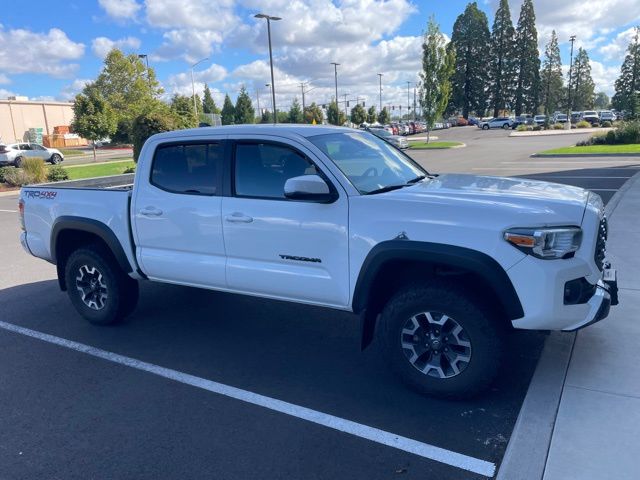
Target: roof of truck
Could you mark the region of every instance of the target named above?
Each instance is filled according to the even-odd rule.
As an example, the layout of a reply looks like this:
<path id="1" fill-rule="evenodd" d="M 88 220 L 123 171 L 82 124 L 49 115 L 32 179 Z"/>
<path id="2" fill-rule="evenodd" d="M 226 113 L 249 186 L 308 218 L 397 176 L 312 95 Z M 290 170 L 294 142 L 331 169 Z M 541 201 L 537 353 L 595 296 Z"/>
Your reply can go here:
<path id="1" fill-rule="evenodd" d="M 210 134 L 215 135 L 247 134 L 278 135 L 286 136 L 293 135 L 298 135 L 306 137 L 325 134 L 345 132 L 353 132 L 354 129 L 329 125 L 282 124 L 248 124 L 246 125 L 231 125 L 216 127 L 203 127 L 166 132 L 155 135 L 153 136 L 157 138 L 173 138 L 185 136 L 204 135 Z"/>

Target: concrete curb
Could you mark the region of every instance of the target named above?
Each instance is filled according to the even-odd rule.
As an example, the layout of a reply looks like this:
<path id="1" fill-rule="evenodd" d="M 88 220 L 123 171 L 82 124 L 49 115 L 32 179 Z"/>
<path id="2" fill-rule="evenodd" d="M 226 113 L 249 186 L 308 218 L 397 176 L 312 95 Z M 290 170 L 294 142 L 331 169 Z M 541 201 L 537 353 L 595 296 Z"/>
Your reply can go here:
<path id="1" fill-rule="evenodd" d="M 18 188 L 17 190 L 7 191 L 0 192 L 0 197 L 4 197 L 15 196 L 19 195 L 20 191 Z"/>
<path id="2" fill-rule="evenodd" d="M 509 137 L 527 137 L 542 136 L 567 135 L 584 134 L 606 132 L 613 129 L 615 127 L 606 127 L 602 128 L 586 128 L 582 129 L 560 130 L 551 130 L 529 131 L 525 131 L 521 132 L 515 131 L 510 134 Z"/>
<path id="3" fill-rule="evenodd" d="M 640 153 L 588 153 L 580 154 L 582 153 L 570 154 L 541 154 L 535 153 L 531 155 L 530 154 L 530 158 L 579 158 L 583 157 L 587 158 L 592 157 L 640 157 Z"/>
<path id="4" fill-rule="evenodd" d="M 577 333 L 552 332 L 546 340 L 545 345 L 520 411 L 497 475 L 497 480 L 543 480 L 544 472 L 554 427 L 575 340 Z M 614 195 L 605 208 L 605 216 L 611 217 L 620 201 L 627 191 L 640 182 L 640 171 L 628 180 Z"/>
<path id="5" fill-rule="evenodd" d="M 464 148 L 467 146 L 464 142 L 459 145 L 452 146 L 446 147 L 439 147 L 427 148 L 423 148 L 417 147 L 419 148 L 414 148 L 409 145 L 408 149 L 406 150 L 417 151 L 438 150 L 454 149 L 459 148 Z"/>

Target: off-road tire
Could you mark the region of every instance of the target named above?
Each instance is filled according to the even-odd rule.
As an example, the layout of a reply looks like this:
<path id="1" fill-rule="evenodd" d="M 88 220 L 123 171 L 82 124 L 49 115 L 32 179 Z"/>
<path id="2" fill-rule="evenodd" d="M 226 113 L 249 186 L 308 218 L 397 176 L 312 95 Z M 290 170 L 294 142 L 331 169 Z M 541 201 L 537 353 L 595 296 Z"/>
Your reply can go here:
<path id="1" fill-rule="evenodd" d="M 430 396 L 448 398 L 469 398 L 485 390 L 496 376 L 502 359 L 504 329 L 499 326 L 500 319 L 496 319 L 489 308 L 485 307 L 480 300 L 452 283 L 443 281 L 411 285 L 400 290 L 386 303 L 379 320 L 378 332 L 388 364 L 395 373 L 410 387 L 423 394 Z M 402 332 L 408 320 L 424 312 L 438 312 L 448 316 L 461 326 L 470 344 L 471 353 L 469 362 L 459 373 L 448 378 L 439 378 L 425 374 L 410 362 L 408 350 L 402 347 L 402 343 L 406 337 Z"/>

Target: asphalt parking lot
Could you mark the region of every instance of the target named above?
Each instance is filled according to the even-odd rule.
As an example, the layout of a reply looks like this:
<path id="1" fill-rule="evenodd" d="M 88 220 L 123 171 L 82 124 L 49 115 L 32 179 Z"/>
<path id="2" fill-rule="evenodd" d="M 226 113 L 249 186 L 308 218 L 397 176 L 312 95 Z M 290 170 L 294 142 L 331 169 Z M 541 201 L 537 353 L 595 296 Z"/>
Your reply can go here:
<path id="1" fill-rule="evenodd" d="M 361 354 L 359 350 L 357 318 L 348 314 L 280 302 L 158 284 L 143 284 L 138 309 L 123 325 L 102 328 L 89 325 L 75 313 L 65 295 L 58 290 L 53 266 L 24 254 L 19 244 L 15 197 L 0 197 L 0 322 L 30 330 L 11 331 L 0 328 L 0 479 L 141 478 L 324 478 L 374 479 L 391 478 L 475 479 L 491 477 L 502 458 L 545 338 L 538 332 L 514 332 L 502 374 L 489 392 L 473 401 L 457 402 L 428 399 L 409 391 L 389 374 L 375 345 Z M 505 132 L 453 129 L 442 134 L 465 136 L 466 149 L 411 153 L 433 172 L 455 171 L 479 174 L 518 175 L 593 188 L 607 201 L 640 166 L 631 159 L 530 159 L 531 149 L 553 148 L 549 141 L 507 138 Z"/>

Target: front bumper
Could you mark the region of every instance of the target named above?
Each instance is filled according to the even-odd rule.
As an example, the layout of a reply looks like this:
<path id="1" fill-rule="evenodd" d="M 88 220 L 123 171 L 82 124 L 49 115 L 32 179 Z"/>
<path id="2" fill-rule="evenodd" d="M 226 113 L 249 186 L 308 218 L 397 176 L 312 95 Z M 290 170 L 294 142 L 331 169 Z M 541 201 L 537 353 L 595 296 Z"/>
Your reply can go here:
<path id="1" fill-rule="evenodd" d="M 611 269 L 605 269 L 603 279 L 598 282 L 596 292 L 592 298 L 597 297 L 597 301 L 593 303 L 593 305 L 586 319 L 582 322 L 573 326 L 563 329 L 563 331 L 574 331 L 591 325 L 607 317 L 610 311 L 610 307 L 618 304 L 618 288 L 617 284 L 616 271 Z"/>

